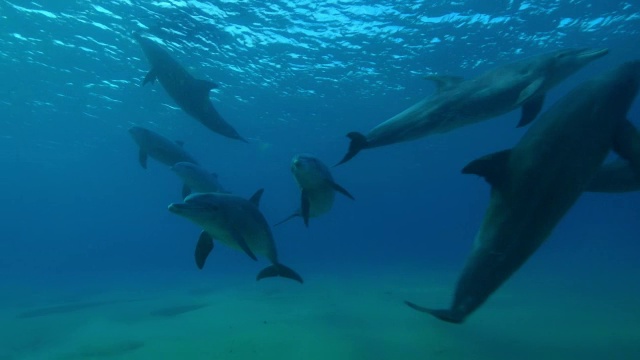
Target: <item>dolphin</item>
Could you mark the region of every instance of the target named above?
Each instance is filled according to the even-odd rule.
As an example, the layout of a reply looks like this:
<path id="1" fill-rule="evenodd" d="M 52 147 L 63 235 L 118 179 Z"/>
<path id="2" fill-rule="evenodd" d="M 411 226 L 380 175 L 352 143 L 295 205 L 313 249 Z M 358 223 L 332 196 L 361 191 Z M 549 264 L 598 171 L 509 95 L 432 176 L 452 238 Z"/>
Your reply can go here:
<path id="1" fill-rule="evenodd" d="M 336 191 L 344 195 L 353 200 L 356 200 L 348 191 L 335 182 L 327 166 L 317 158 L 309 154 L 298 154 L 292 158 L 291 170 L 297 183 L 301 190 L 301 207 L 288 217 L 273 226 L 279 225 L 295 217 L 300 216 L 304 219 L 304 225 L 308 227 L 309 218 L 319 216 L 329 211 L 332 207 L 334 200 Z"/>
<path id="2" fill-rule="evenodd" d="M 421 101 L 373 128 L 366 135 L 356 132 L 346 134 L 351 140 L 348 152 L 336 166 L 348 161 L 358 154 L 361 150 L 414 140 L 434 134 L 445 133 L 455 129 L 504 114 L 521 107 L 522 111 L 518 126 L 523 126 L 532 122 L 541 110 L 546 92 L 594 60 L 608 54 L 608 49 L 564 49 L 532 57 L 492 69 L 473 79 L 467 80 L 454 76 L 427 76 L 426 79 L 434 81 L 437 87 L 435 94 Z"/>
<path id="3" fill-rule="evenodd" d="M 586 191 L 591 192 L 618 193 L 640 191 L 640 176 L 635 172 L 627 161 L 623 160 L 618 160 L 606 164 L 602 166 L 592 179 L 586 189 Z"/>
<path id="4" fill-rule="evenodd" d="M 171 212 L 186 218 L 203 228 L 196 247 L 195 254 L 196 265 L 202 270 L 207 257 L 213 248 L 213 242 L 214 238 L 235 249 L 244 251 L 252 259 L 257 260 L 256 253 L 265 257 L 273 264 L 259 272 L 257 279 L 280 276 L 303 283 L 303 279 L 293 270 L 279 263 L 274 239 L 268 224 L 258 206 L 264 189 L 260 189 L 248 200 L 241 197 L 229 194 L 213 193 L 194 193 L 185 198 L 184 203 L 171 203 L 168 208 Z"/>
<path id="5" fill-rule="evenodd" d="M 219 86 L 211 81 L 195 78 L 155 42 L 134 32 L 134 37 L 141 47 L 151 66 L 151 68 L 141 84 L 153 83 L 158 80 L 171 98 L 175 101 L 180 108 L 212 131 L 229 138 L 247 142 L 217 111 L 209 99 L 209 91 Z"/>
<path id="6" fill-rule="evenodd" d="M 473 249 L 458 280 L 452 304 L 449 309 L 430 309 L 406 301 L 410 307 L 451 323 L 461 323 L 487 300 L 511 275 L 517 271 L 548 237 L 558 223 L 573 205 L 588 185 L 611 150 L 627 160 L 635 173 L 640 175 L 640 135 L 626 117 L 640 87 L 640 60 L 624 63 L 578 86 L 557 102 L 529 129 L 514 148 L 489 155 L 471 162 L 463 169 L 463 173 L 481 175 L 491 186 L 490 203 L 481 226 L 476 236 Z"/>
<path id="7" fill-rule="evenodd" d="M 168 166 L 172 166 L 177 163 L 182 162 L 188 162 L 197 164 L 197 161 L 188 153 L 184 150 L 182 142 L 174 142 L 159 134 L 151 130 L 138 126 L 133 126 L 128 130 L 134 140 L 139 147 L 139 163 L 143 168 L 147 169 L 147 158 L 149 156 Z"/>
<path id="8" fill-rule="evenodd" d="M 202 193 L 212 192 L 223 193 L 230 193 L 229 191 L 225 190 L 219 182 L 217 174 L 208 171 L 199 165 L 187 162 L 181 162 L 174 164 L 170 169 L 179 176 L 183 180 L 184 184 L 182 194 L 184 199 L 193 192 Z"/>

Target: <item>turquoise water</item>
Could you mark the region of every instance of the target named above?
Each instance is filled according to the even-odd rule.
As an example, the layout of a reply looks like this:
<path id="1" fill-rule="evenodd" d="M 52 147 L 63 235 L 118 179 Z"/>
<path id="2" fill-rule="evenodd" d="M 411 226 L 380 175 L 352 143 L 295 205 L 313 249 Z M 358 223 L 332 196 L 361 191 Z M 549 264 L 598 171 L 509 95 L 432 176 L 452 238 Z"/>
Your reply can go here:
<path id="1" fill-rule="evenodd" d="M 356 197 L 355 202 L 338 194 L 332 210 L 304 227 L 300 218 L 272 229 L 281 262 L 303 275 L 304 285 L 281 279 L 254 280 L 267 261 L 252 262 L 246 255 L 217 243 L 203 270 L 197 270 L 192 256 L 200 228 L 166 210 L 170 203 L 181 201 L 181 182 L 167 167 L 150 158 L 146 171 L 138 164 L 138 149 L 126 130 L 135 124 L 179 141 L 205 167 L 217 173 L 223 188 L 248 199 L 258 188 L 266 189 L 260 207 L 269 224 L 286 217 L 300 205 L 300 193 L 290 171 L 290 160 L 297 153 L 311 153 L 332 166 L 347 152 L 349 131 L 364 132 L 434 92 L 434 86 L 423 75 L 442 74 L 473 77 L 502 64 L 562 47 L 608 47 L 610 52 L 548 92 L 543 111 L 571 89 L 593 75 L 640 56 L 636 44 L 640 30 L 640 8 L 636 3 L 583 1 L 477 1 L 454 2 L 288 1 L 153 2 L 133 1 L 53 2 L 0 1 L 0 198 L 3 205 L 0 227 L 0 360 L 45 359 L 548 359 L 640 359 L 640 339 L 639 194 L 583 194 L 538 252 L 463 325 L 446 324 L 405 306 L 404 299 L 429 307 L 447 306 L 488 204 L 489 186 L 480 178 L 459 173 L 470 160 L 515 145 L 528 128 L 516 128 L 519 110 L 442 135 L 366 151 L 331 172 L 338 183 Z M 213 104 L 250 144 L 229 140 L 209 131 L 178 109 L 159 84 L 139 86 L 150 67 L 131 36 L 137 30 L 161 40 L 172 55 L 194 75 L 221 84 L 211 95 Z M 638 127 L 640 102 L 635 101 L 628 118 Z"/>

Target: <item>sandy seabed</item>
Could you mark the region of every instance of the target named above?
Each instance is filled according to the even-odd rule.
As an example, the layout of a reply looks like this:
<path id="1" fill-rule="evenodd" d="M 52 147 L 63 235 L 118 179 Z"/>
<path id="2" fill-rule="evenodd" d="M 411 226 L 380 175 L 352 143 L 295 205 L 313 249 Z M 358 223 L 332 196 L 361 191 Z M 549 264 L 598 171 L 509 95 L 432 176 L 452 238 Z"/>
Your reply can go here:
<path id="1" fill-rule="evenodd" d="M 418 273 L 406 270 L 386 269 L 377 273 L 323 274 L 307 274 L 304 286 L 281 278 L 256 282 L 251 278 L 228 278 L 223 282 L 199 280 L 146 289 L 142 286 L 105 289 L 81 295 L 62 292 L 54 294 L 31 296 L 28 301 L 19 301 L 16 294 L 0 308 L 0 360 L 62 359 L 279 359 L 599 359 L 640 359 L 640 295 L 621 292 L 577 291 L 539 281 L 537 287 L 523 280 L 504 287 L 462 325 L 447 324 L 415 311 L 402 304 L 405 298 L 424 306 L 441 307 L 448 304 L 457 273 Z"/>

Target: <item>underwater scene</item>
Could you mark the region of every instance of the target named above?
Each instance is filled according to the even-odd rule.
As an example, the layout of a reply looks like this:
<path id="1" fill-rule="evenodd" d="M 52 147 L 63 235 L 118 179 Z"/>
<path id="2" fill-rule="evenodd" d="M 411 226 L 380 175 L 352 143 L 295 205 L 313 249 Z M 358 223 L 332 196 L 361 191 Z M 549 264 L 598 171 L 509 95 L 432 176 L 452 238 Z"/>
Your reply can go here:
<path id="1" fill-rule="evenodd" d="M 0 201 L 0 360 L 250 359 L 640 359 L 640 28 L 640 5 L 637 1 L 557 0 L 462 0 L 458 1 L 284 0 L 79 0 L 57 1 L 0 0 Z"/>

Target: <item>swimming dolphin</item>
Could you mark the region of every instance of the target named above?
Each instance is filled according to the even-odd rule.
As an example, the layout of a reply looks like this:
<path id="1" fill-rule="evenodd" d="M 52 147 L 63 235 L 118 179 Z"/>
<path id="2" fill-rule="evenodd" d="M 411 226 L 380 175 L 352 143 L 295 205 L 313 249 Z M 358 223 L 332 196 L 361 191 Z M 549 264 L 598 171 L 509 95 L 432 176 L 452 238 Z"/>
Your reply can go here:
<path id="1" fill-rule="evenodd" d="M 133 126 L 128 130 L 134 140 L 139 147 L 139 161 L 141 166 L 146 169 L 148 155 L 169 167 L 179 162 L 188 162 L 197 164 L 197 161 L 188 153 L 184 150 L 182 142 L 174 142 L 159 134 L 151 130 L 138 126 Z"/>
<path id="2" fill-rule="evenodd" d="M 210 90 L 218 87 L 216 83 L 206 80 L 196 79 L 183 67 L 155 42 L 134 32 L 134 37 L 141 47 L 151 66 L 151 69 L 144 79 L 142 85 L 154 82 L 157 78 L 168 94 L 182 110 L 211 130 L 224 136 L 246 142 L 230 124 L 225 121 L 212 104 L 209 98 Z"/>
<path id="3" fill-rule="evenodd" d="M 274 225 L 279 225 L 297 216 L 302 216 L 306 227 L 308 227 L 309 218 L 319 216 L 329 211 L 332 207 L 334 200 L 336 191 L 337 191 L 355 201 L 353 196 L 345 189 L 334 181 L 328 167 L 317 158 L 309 154 L 301 154 L 294 156 L 292 161 L 291 170 L 297 183 L 301 190 L 301 205 L 299 209 L 291 215 Z"/>
<path id="4" fill-rule="evenodd" d="M 513 273 L 517 271 L 548 237 L 555 227 L 584 191 L 611 150 L 627 160 L 636 173 L 640 173 L 640 136 L 626 117 L 640 86 L 640 59 L 620 65 L 578 86 L 551 107 L 527 132 L 514 148 L 489 155 L 471 162 L 463 169 L 463 173 L 482 175 L 491 186 L 490 204 L 480 229 L 476 236 L 474 246 L 458 281 L 452 305 L 449 309 L 438 310 L 425 308 L 406 301 L 410 307 L 430 314 L 442 320 L 454 323 L 461 323 L 488 299 Z"/>
<path id="5" fill-rule="evenodd" d="M 628 192 L 640 191 L 640 175 L 635 172 L 627 161 L 622 160 L 618 160 L 606 164 L 602 166 L 592 179 L 586 189 L 586 191 L 591 192 L 619 193 Z"/>
<path id="6" fill-rule="evenodd" d="M 275 243 L 269 226 L 258 207 L 263 190 L 259 189 L 249 200 L 234 195 L 215 193 L 198 193 L 189 195 L 183 202 L 170 204 L 168 208 L 171 212 L 186 218 L 203 228 L 196 247 L 195 256 L 197 267 L 202 269 L 207 257 L 213 248 L 213 242 L 214 238 L 235 249 L 244 251 L 252 259 L 257 260 L 256 254 L 265 256 L 272 264 L 261 271 L 257 276 L 257 280 L 268 277 L 282 276 L 302 283 L 303 279 L 293 270 L 279 263 Z"/>
<path id="7" fill-rule="evenodd" d="M 193 192 L 202 193 L 214 192 L 221 193 L 229 193 L 229 191 L 225 190 L 219 182 L 217 174 L 208 171 L 199 165 L 187 162 L 179 162 L 172 166 L 171 170 L 179 176 L 183 180 L 184 184 L 183 190 L 182 192 L 183 198 L 189 195 Z"/>
<path id="8" fill-rule="evenodd" d="M 348 152 L 337 165 L 347 162 L 362 150 L 418 139 L 429 135 L 448 132 L 458 128 L 504 114 L 521 107 L 522 113 L 518 126 L 523 126 L 531 122 L 541 110 L 546 92 L 586 65 L 608 53 L 607 49 L 586 49 L 564 49 L 529 58 L 498 67 L 470 80 L 452 76 L 427 76 L 426 79 L 434 81 L 437 86 L 436 93 L 373 128 L 367 135 L 352 131 L 347 135 L 351 140 Z"/>

